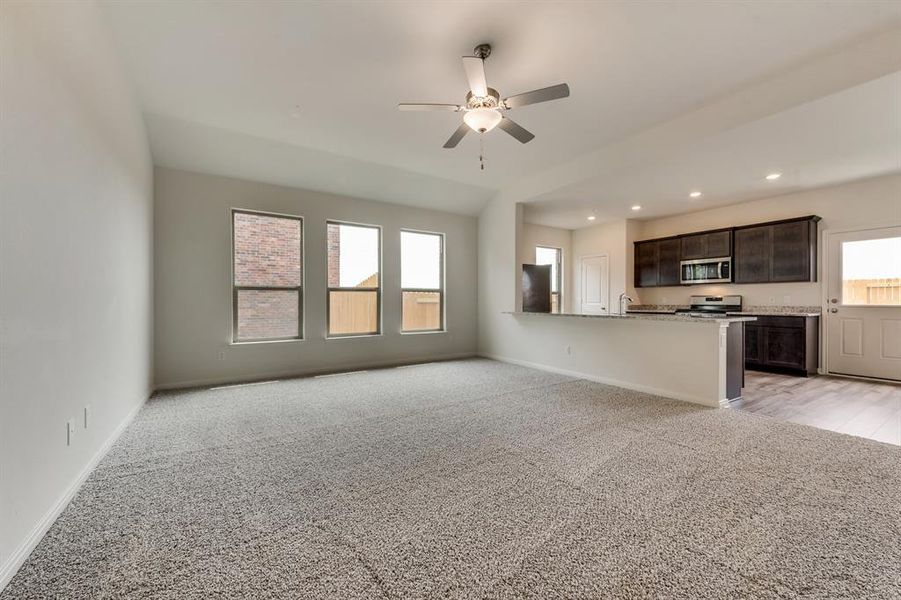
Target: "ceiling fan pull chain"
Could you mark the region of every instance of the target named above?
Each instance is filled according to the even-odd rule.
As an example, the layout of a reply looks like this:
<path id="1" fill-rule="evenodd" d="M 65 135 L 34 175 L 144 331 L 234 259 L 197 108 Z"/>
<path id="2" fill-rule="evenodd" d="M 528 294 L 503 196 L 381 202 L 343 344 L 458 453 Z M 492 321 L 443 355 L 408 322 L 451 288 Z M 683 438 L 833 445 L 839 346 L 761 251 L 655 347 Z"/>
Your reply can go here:
<path id="1" fill-rule="evenodd" d="M 484 162 L 484 134 L 480 133 L 480 154 L 479 158 L 480 162 L 480 170 L 484 171 L 485 167 Z"/>

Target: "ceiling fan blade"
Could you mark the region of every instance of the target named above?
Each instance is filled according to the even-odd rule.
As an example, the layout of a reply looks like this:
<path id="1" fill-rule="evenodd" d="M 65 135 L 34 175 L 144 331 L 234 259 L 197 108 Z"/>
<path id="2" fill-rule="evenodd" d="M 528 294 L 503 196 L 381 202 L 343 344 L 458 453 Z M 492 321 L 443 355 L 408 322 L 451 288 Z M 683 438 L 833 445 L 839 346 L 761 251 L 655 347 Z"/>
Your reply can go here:
<path id="1" fill-rule="evenodd" d="M 453 104 L 417 103 L 399 103 L 397 107 L 399 111 L 447 111 L 456 112 L 462 110 L 464 107 Z"/>
<path id="2" fill-rule="evenodd" d="M 471 91 L 474 97 L 488 97 L 488 89 L 485 75 L 483 59 L 475 56 L 464 56 L 462 58 L 464 67 Z"/>
<path id="3" fill-rule="evenodd" d="M 498 125 L 498 127 L 506 132 L 519 141 L 524 144 L 532 140 L 535 136 L 530 132 L 505 116 L 504 116 Z"/>
<path id="4" fill-rule="evenodd" d="M 457 145 L 470 129 L 466 123 L 462 123 L 455 131 L 443 146 L 444 148 L 448 149 L 456 147 Z"/>
<path id="5" fill-rule="evenodd" d="M 505 99 L 502 103 L 505 108 L 510 109 L 532 104 L 568 97 L 570 93 L 568 85 L 564 83 L 513 96 Z"/>

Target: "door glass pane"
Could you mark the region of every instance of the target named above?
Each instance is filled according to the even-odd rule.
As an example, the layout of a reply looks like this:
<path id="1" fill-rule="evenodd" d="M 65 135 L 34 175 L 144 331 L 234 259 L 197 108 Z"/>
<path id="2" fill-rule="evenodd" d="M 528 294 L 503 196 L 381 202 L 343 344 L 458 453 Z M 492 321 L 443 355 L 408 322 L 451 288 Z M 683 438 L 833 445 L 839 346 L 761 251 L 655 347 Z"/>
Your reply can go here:
<path id="1" fill-rule="evenodd" d="M 299 336 L 299 299 L 297 290 L 237 290 L 237 339 L 246 341 L 279 338 L 291 338 Z"/>
<path id="2" fill-rule="evenodd" d="M 236 286 L 261 287 L 299 287 L 301 283 L 301 220 L 294 218 L 285 218 L 259 214 L 234 212 L 234 282 Z"/>
<path id="3" fill-rule="evenodd" d="M 414 331 L 437 330 L 441 328 L 441 297 L 440 292 L 408 291 L 403 291 L 403 318 L 402 331 Z"/>
<path id="4" fill-rule="evenodd" d="M 842 305 L 901 305 L 901 236 L 888 238 L 843 242 L 841 250 L 842 292 Z"/>
<path id="5" fill-rule="evenodd" d="M 329 335 L 373 334 L 378 333 L 378 291 L 336 291 L 329 291 Z"/>

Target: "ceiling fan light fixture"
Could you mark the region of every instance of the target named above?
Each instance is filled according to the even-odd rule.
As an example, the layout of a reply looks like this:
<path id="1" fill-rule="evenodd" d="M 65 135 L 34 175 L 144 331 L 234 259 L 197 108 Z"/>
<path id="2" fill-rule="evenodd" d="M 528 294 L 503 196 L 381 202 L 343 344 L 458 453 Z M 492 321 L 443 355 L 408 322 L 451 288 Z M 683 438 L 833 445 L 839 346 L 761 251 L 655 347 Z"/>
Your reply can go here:
<path id="1" fill-rule="evenodd" d="M 464 115 L 463 120 L 470 128 L 477 132 L 484 133 L 492 130 L 500 123 L 503 117 L 498 110 L 491 108 L 477 108 L 467 111 Z"/>
<path id="2" fill-rule="evenodd" d="M 500 112 L 517 108 L 569 97 L 570 93 L 569 87 L 566 83 L 562 83 L 501 99 L 500 93 L 487 85 L 484 66 L 485 60 L 491 53 L 490 44 L 481 44 L 474 49 L 472 56 L 463 56 L 462 61 L 469 87 L 464 104 L 406 103 L 397 104 L 398 111 L 440 111 L 463 112 L 463 120 L 442 147 L 448 149 L 455 148 L 467 133 L 471 130 L 481 134 L 499 128 L 522 144 L 530 142 L 536 136 Z M 480 153 L 481 170 L 484 170 L 484 152 Z"/>

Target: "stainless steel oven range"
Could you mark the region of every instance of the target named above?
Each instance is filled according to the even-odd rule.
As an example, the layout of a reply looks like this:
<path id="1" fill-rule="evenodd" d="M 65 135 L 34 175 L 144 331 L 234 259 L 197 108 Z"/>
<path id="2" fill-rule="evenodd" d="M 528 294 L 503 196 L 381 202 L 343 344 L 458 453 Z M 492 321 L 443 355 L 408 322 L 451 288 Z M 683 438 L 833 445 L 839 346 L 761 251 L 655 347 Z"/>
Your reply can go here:
<path id="1" fill-rule="evenodd" d="M 690 308 L 678 309 L 676 313 L 687 314 L 693 317 L 712 317 L 723 316 L 728 313 L 741 312 L 742 308 L 742 297 L 739 295 L 728 295 L 724 296 L 691 296 L 690 301 Z"/>

